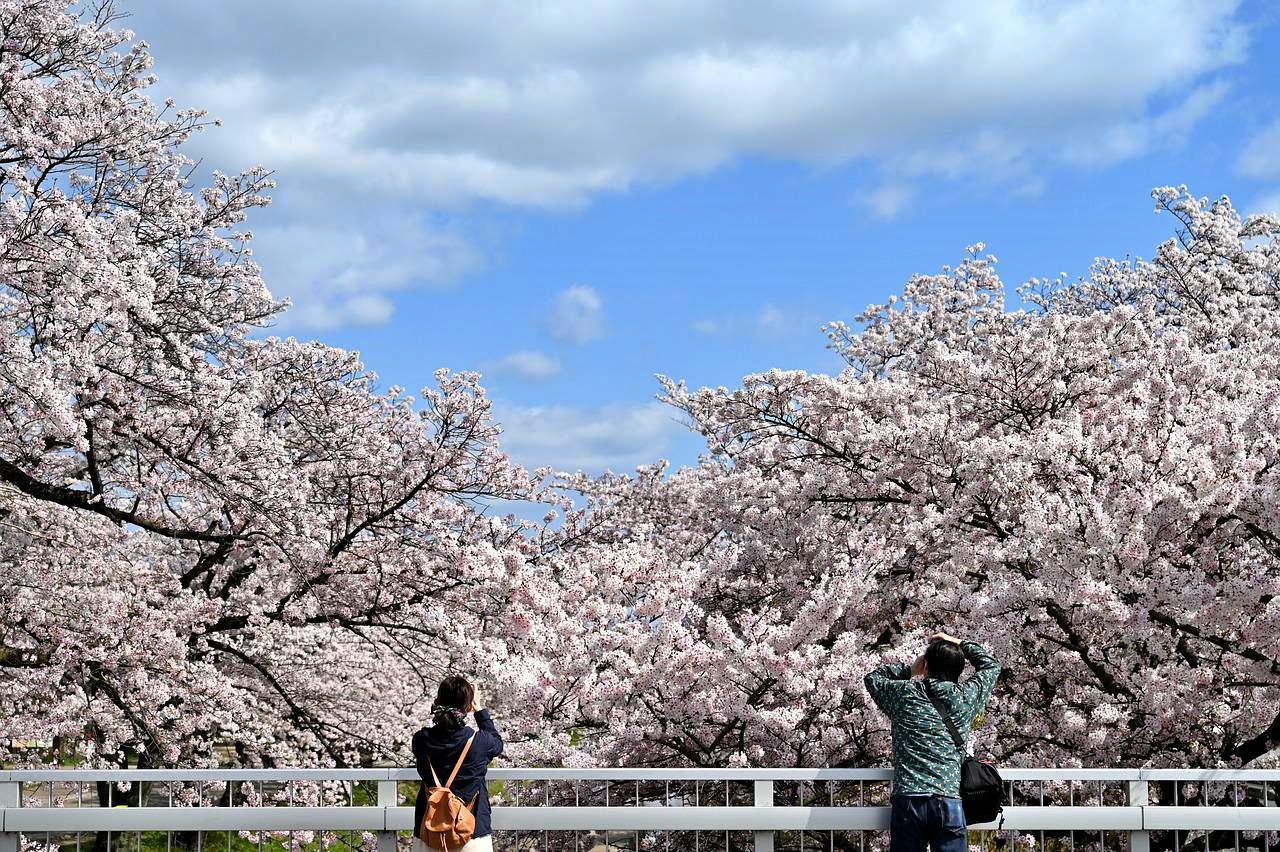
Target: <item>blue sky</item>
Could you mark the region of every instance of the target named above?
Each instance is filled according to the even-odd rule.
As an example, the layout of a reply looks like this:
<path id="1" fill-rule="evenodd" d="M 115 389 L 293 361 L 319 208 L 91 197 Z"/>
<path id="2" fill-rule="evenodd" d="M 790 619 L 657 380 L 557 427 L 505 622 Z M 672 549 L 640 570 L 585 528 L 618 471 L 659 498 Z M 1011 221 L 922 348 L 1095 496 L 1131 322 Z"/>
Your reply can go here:
<path id="1" fill-rule="evenodd" d="M 654 398 L 658 371 L 698 385 L 735 385 L 743 375 L 773 367 L 838 371 L 819 327 L 896 293 L 908 276 L 957 262 L 968 244 L 984 241 L 1010 287 L 1032 276 L 1080 275 L 1096 256 L 1150 255 L 1173 225 L 1152 212 L 1151 187 L 1184 183 L 1199 195 L 1228 195 L 1246 211 L 1280 208 L 1280 7 L 1264 2 L 935 2 L 910 6 L 878 0 L 765 5 L 713 0 L 363 3 L 228 0 L 214 5 L 123 0 L 128 26 L 152 45 L 161 95 L 207 109 L 224 122 L 189 145 L 206 167 L 233 171 L 259 162 L 278 171 L 274 205 L 252 218 L 256 252 L 273 292 L 295 303 L 276 331 L 360 351 L 384 384 L 420 389 L 440 366 L 483 372 L 513 455 L 525 463 L 623 471 L 660 457 L 692 464 L 700 446 Z"/>

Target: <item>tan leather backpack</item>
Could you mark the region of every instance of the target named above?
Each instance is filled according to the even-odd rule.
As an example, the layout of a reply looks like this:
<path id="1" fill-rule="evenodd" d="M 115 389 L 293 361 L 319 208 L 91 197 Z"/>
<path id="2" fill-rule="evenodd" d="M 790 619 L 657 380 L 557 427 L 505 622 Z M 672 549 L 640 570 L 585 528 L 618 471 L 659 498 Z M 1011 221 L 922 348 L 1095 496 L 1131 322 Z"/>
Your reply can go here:
<path id="1" fill-rule="evenodd" d="M 470 803 L 464 804 L 461 799 L 452 792 L 451 787 L 475 738 L 475 733 L 465 744 L 447 781 L 442 786 L 433 766 L 430 766 L 434 786 L 428 790 L 425 813 L 418 831 L 419 838 L 430 848 L 440 850 L 460 850 L 471 838 L 475 829 L 475 821 L 472 809 L 478 796 L 479 790 Z"/>

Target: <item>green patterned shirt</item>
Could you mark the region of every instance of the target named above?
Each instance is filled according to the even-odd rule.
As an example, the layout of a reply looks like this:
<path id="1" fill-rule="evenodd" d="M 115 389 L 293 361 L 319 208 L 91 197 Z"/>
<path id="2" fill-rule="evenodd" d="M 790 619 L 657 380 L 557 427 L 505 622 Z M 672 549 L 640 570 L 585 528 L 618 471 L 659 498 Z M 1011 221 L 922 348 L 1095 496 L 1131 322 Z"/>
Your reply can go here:
<path id="1" fill-rule="evenodd" d="M 876 705 L 889 716 L 892 728 L 894 777 L 892 793 L 897 794 L 938 794 L 955 797 L 960 796 L 960 768 L 966 752 L 957 749 L 944 722 L 925 692 L 924 681 L 912 678 L 907 664 L 887 664 L 867 674 L 864 682 Z M 1001 669 L 1001 665 L 977 643 L 967 641 L 959 645 L 966 658 L 976 669 L 963 683 L 928 678 L 931 693 L 945 709 L 967 744 L 973 720 L 989 698 Z"/>

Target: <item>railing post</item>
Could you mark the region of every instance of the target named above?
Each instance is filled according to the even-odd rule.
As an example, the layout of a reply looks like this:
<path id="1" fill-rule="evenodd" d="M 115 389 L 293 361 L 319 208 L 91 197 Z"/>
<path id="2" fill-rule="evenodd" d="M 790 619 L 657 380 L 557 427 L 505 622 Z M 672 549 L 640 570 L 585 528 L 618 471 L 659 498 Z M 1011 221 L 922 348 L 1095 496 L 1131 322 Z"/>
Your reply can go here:
<path id="1" fill-rule="evenodd" d="M 1143 818 L 1145 827 L 1145 810 L 1149 805 L 1149 782 L 1145 780 L 1128 781 L 1127 804 L 1143 808 Z M 1150 852 L 1150 833 L 1145 829 L 1129 832 L 1129 852 Z"/>
<path id="2" fill-rule="evenodd" d="M 754 780 L 754 807 L 773 807 L 774 801 L 773 780 Z M 774 852 L 774 832 L 770 830 L 756 830 L 754 834 L 754 846 L 755 852 Z"/>
<path id="3" fill-rule="evenodd" d="M 384 826 L 386 825 L 385 820 L 390 814 L 385 810 L 399 805 L 397 782 L 393 780 L 379 780 L 377 787 L 377 805 L 384 809 Z M 377 852 L 396 852 L 397 846 L 397 831 L 385 830 L 377 832 Z"/>
<path id="4" fill-rule="evenodd" d="M 18 781 L 0 780 L 0 809 L 15 808 L 19 807 L 21 785 Z M 3 824 L 0 824 L 0 852 L 18 852 L 19 847 L 18 838 L 18 833 L 5 831 Z M 0 820 L 4 820 L 1 815 Z"/>

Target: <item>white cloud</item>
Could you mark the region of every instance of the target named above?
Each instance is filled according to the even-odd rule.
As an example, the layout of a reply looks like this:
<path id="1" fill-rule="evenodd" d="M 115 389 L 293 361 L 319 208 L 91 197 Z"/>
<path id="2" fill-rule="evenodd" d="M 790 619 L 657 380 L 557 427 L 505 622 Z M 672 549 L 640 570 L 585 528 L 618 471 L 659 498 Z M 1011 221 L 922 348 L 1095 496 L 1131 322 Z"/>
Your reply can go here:
<path id="1" fill-rule="evenodd" d="M 1195 88 L 1177 105 L 1152 117 L 1142 117 L 1131 121 L 1115 123 L 1099 132 L 1065 143 L 1064 154 L 1067 160 L 1083 166 L 1102 166 L 1142 154 L 1154 147 L 1181 144 L 1187 133 L 1209 113 L 1225 96 L 1229 87 L 1223 80 Z"/>
<path id="2" fill-rule="evenodd" d="M 1248 206 L 1247 212 L 1251 214 L 1268 214 L 1280 217 L 1280 190 L 1271 194 L 1258 199 Z"/>
<path id="3" fill-rule="evenodd" d="M 369 293 L 348 298 L 343 305 L 344 311 L 355 323 L 361 325 L 379 325 L 385 323 L 393 313 L 394 307 L 391 301 L 383 295 L 376 293 Z"/>
<path id="4" fill-rule="evenodd" d="M 807 333 L 813 334 L 816 339 L 820 333 L 821 321 L 814 317 L 792 310 L 785 310 L 774 305 L 768 304 L 763 306 L 756 316 L 754 332 L 759 340 L 778 340 Z"/>
<path id="5" fill-rule="evenodd" d="M 585 285 L 573 285 L 560 293 L 546 321 L 547 332 L 555 339 L 581 345 L 604 336 L 605 330 L 605 320 L 603 300 L 592 287 Z"/>
<path id="6" fill-rule="evenodd" d="M 484 373 L 501 377 L 508 376 L 534 382 L 544 381 L 553 377 L 561 371 L 561 365 L 558 359 L 538 351 L 523 350 L 510 353 L 502 358 L 482 364 L 480 369 Z"/>
<path id="7" fill-rule="evenodd" d="M 1277 121 L 1251 139 L 1237 159 L 1236 170 L 1241 174 L 1256 178 L 1273 178 L 1280 177 L 1280 121 Z"/>
<path id="8" fill-rule="evenodd" d="M 790 308 L 784 308 L 774 304 L 764 304 L 753 314 L 726 315 L 718 318 L 706 318 L 693 321 L 690 326 L 698 334 L 709 337 L 718 336 L 750 336 L 761 342 L 774 342 L 798 336 L 810 335 L 817 339 L 821 337 L 820 327 L 825 320 L 817 315 Z"/>
<path id="9" fill-rule="evenodd" d="M 351 3 L 334 0 L 226 0 L 218 5 L 132 0 L 129 25 L 152 44 L 163 94 L 225 119 L 226 128 L 198 136 L 190 148 L 224 171 L 261 162 L 278 171 L 280 209 L 264 214 L 279 230 L 261 235 L 260 252 L 293 258 L 332 251 L 319 234 L 342 234 L 380 246 L 390 213 L 364 221 L 357 210 L 429 210 L 463 218 L 479 202 L 518 207 L 573 208 L 645 180 L 670 180 L 712 169 L 741 156 L 770 156 L 825 166 L 861 159 L 884 169 L 884 185 L 865 194 L 873 214 L 893 215 L 906 203 L 911 177 L 1005 180 L 1016 186 L 1033 185 L 1041 162 L 1064 160 L 1086 168 L 1138 154 L 1184 133 L 1211 110 L 1223 91 L 1214 74 L 1245 57 L 1246 34 L 1233 0 L 1089 0 L 1068 4 L 1020 0 L 941 0 L 922 12 L 889 0 L 745 5 L 728 0 L 634 0 L 572 5 L 502 0 L 480 12 L 467 0 L 414 4 L 385 0 Z M 352 273 L 358 289 L 383 295 L 466 273 L 457 253 L 479 256 L 465 231 L 445 229 L 453 242 L 417 244 L 417 264 L 449 270 L 435 277 L 392 273 L 388 282 L 374 274 L 382 264 L 366 260 Z M 335 323 L 358 318 L 341 312 L 347 284 L 316 284 L 274 262 L 267 270 L 273 287 Z M 1244 170 L 1270 167 L 1247 153 Z"/>
<path id="10" fill-rule="evenodd" d="M 574 471 L 580 469 L 596 472 L 609 469 L 620 472 L 667 457 L 676 441 L 689 432 L 678 420 L 678 412 L 658 402 L 642 403 L 615 403 L 596 408 L 586 408 L 564 405 L 523 407 L 495 404 L 494 414 L 504 431 L 499 444 L 514 459 L 531 469 L 550 464 L 560 470 Z"/>
<path id="11" fill-rule="evenodd" d="M 895 218 L 911 201 L 914 197 L 914 190 L 910 187 L 903 184 L 894 182 L 885 184 L 875 189 L 860 194 L 858 200 L 871 214 L 880 219 L 889 220 Z"/>
<path id="12" fill-rule="evenodd" d="M 293 299 L 294 306 L 282 316 L 281 327 L 330 328 L 347 325 L 378 325 L 386 322 L 393 314 L 394 304 L 390 297 L 394 292 L 423 286 L 442 287 L 454 284 L 464 275 L 484 265 L 476 248 L 454 229 L 423 221 L 421 215 L 393 208 L 385 211 L 352 209 L 344 222 L 337 213 L 312 217 L 304 213 L 284 216 L 280 225 L 274 213 L 260 214 L 269 224 L 254 229 L 253 253 L 274 296 Z"/>

